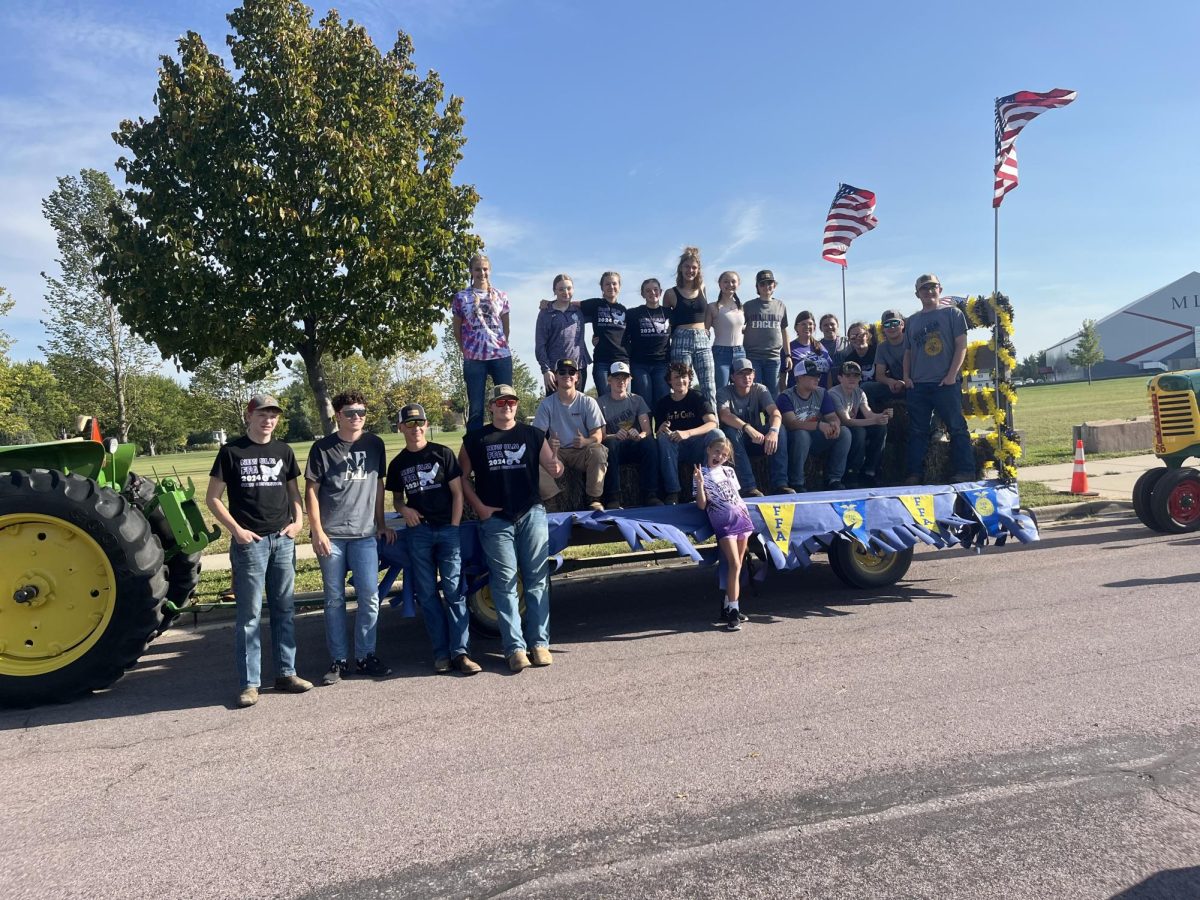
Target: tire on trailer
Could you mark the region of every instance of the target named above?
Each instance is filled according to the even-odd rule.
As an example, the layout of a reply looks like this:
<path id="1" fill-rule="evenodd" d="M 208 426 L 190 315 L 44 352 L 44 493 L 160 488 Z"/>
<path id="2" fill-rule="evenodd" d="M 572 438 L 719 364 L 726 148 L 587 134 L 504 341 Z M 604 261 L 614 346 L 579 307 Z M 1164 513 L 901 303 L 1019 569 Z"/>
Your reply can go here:
<path id="1" fill-rule="evenodd" d="M 175 553 L 166 561 L 168 585 L 166 599 L 177 607 L 182 607 L 192 599 L 200 583 L 201 571 L 201 552 L 190 554 Z M 148 520 L 153 533 L 159 540 L 166 556 L 176 545 L 176 541 L 165 515 L 157 505 L 149 513 L 145 512 L 155 494 L 156 484 L 149 479 L 131 472 L 126 483 L 126 494 Z M 158 631 L 160 634 L 167 629 L 178 615 L 164 612 L 163 621 Z"/>
<path id="2" fill-rule="evenodd" d="M 1132 500 L 1134 512 L 1143 525 L 1155 531 L 1162 531 L 1150 508 L 1151 497 L 1156 486 L 1161 478 L 1171 470 L 1164 467 L 1147 469 L 1136 481 L 1132 493 Z"/>
<path id="3" fill-rule="evenodd" d="M 499 621 L 494 604 L 489 582 L 467 595 L 467 605 L 471 632 L 482 637 L 490 637 L 495 638 L 500 636 Z M 524 600 L 522 580 L 518 574 L 517 589 L 520 597 L 518 613 L 523 617 L 527 607 Z"/>
<path id="4" fill-rule="evenodd" d="M 857 541 L 843 539 L 835 542 L 829 552 L 834 571 L 842 581 L 852 588 L 872 588 L 890 586 L 903 578 L 911 565 L 914 549 L 910 547 L 898 552 L 882 552 L 864 549 Z"/>
<path id="5" fill-rule="evenodd" d="M 1168 469 L 1156 483 L 1150 497 L 1149 512 L 1159 526 L 1157 530 L 1167 533 L 1178 534 L 1193 531 L 1200 527 L 1200 474 L 1193 468 Z"/>
<path id="6" fill-rule="evenodd" d="M 23 707 L 65 701 L 112 684 L 135 663 L 160 626 L 167 585 L 162 549 L 145 517 L 124 497 L 84 477 L 53 470 L 36 469 L 0 474 L 0 705 Z"/>

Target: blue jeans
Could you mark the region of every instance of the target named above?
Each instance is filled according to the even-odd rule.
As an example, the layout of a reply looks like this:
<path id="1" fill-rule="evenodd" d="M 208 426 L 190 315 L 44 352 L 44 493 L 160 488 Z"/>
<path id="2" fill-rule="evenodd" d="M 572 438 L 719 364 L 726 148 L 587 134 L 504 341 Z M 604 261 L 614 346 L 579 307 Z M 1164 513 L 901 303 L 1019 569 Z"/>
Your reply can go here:
<path id="1" fill-rule="evenodd" d="M 881 457 L 886 441 L 887 425 L 881 424 L 859 427 L 844 427 L 843 430 L 851 432 L 851 444 L 848 457 L 847 472 L 856 476 L 866 475 L 874 477 L 878 474 Z"/>
<path id="2" fill-rule="evenodd" d="M 974 477 L 976 462 L 962 408 L 962 392 L 960 383 L 946 385 L 918 383 L 906 393 L 909 420 L 907 467 L 909 476 L 923 477 L 925 458 L 929 443 L 932 414 L 936 413 L 946 426 L 951 441 L 950 454 L 952 474 L 969 473 Z"/>
<path id="3" fill-rule="evenodd" d="M 495 515 L 479 524 L 479 537 L 488 562 L 491 594 L 497 614 L 503 650 L 506 657 L 528 648 L 549 646 L 549 588 L 548 531 L 546 513 L 543 505 L 537 504 L 514 522 Z M 517 584 L 518 571 L 523 583 L 526 610 L 523 622 L 520 617 Z"/>
<path id="4" fill-rule="evenodd" d="M 752 490 L 758 487 L 751 463 L 752 457 L 763 456 L 765 452 L 763 446 L 755 443 L 737 429 L 722 425 L 722 430 L 731 442 L 734 451 L 733 464 L 742 490 Z M 778 434 L 778 445 L 776 451 L 769 459 L 769 488 L 788 485 L 789 446 L 789 437 L 787 431 L 781 428 Z M 767 426 L 753 425 L 765 434 Z"/>
<path id="5" fill-rule="evenodd" d="M 744 356 L 744 349 L 740 346 L 713 345 L 712 350 L 714 365 L 714 378 L 716 387 L 718 391 L 724 386 L 729 385 L 731 378 L 733 361 Z M 774 394 L 774 389 L 769 387 Z"/>
<path id="6" fill-rule="evenodd" d="M 261 686 L 261 652 L 260 619 L 265 588 L 270 617 L 270 627 L 274 666 L 277 677 L 295 674 L 296 643 L 294 629 L 294 598 L 295 546 L 291 538 L 274 533 L 245 545 L 233 541 L 230 551 L 234 590 L 236 598 L 235 661 L 241 689 Z"/>
<path id="7" fill-rule="evenodd" d="M 664 491 L 668 493 L 679 493 L 681 489 L 678 472 L 680 463 L 691 466 L 704 461 L 705 447 L 712 434 L 708 432 L 685 439 L 678 443 L 662 436 L 655 440 L 658 445 L 660 476 Z"/>
<path id="8" fill-rule="evenodd" d="M 652 416 L 657 405 L 658 401 L 669 394 L 669 387 L 666 380 L 668 362 L 652 363 L 639 363 L 633 362 L 631 366 L 632 381 L 631 392 L 643 398 L 649 407 Z"/>
<path id="9" fill-rule="evenodd" d="M 484 411 L 487 405 L 485 398 L 487 377 L 490 376 L 493 384 L 512 384 L 513 372 L 513 363 L 512 356 L 488 360 L 476 360 L 464 359 L 463 370 L 468 396 L 468 408 L 469 412 L 466 429 L 471 430 L 481 427 L 484 423 Z"/>
<path id="10" fill-rule="evenodd" d="M 348 661 L 347 622 L 345 592 L 347 570 L 352 572 L 357 604 L 354 647 L 356 659 L 362 659 L 375 652 L 379 603 L 378 590 L 379 564 L 377 538 L 372 536 L 355 539 L 330 539 L 331 552 L 328 557 L 318 557 L 323 583 L 327 648 L 333 661 Z"/>
<path id="11" fill-rule="evenodd" d="M 755 373 L 755 382 L 765 385 L 771 393 L 772 397 L 776 397 L 779 393 L 780 360 L 778 358 L 771 360 L 751 360 Z"/>
<path id="12" fill-rule="evenodd" d="M 403 530 L 407 539 L 416 595 L 422 611 L 423 621 L 431 642 L 435 660 L 450 659 L 468 653 L 468 615 L 466 602 L 461 590 L 461 555 L 459 527 L 452 525 L 434 525 L 424 523 Z M 440 571 L 441 590 L 439 594 L 437 577 Z"/>
<path id="13" fill-rule="evenodd" d="M 604 496 L 618 500 L 621 496 L 620 469 L 623 462 L 634 462 L 639 464 L 639 479 L 643 501 L 657 495 L 658 487 L 659 453 L 654 436 L 640 440 L 618 440 L 613 437 L 606 437 L 603 443 L 608 450 L 608 465 L 604 485 Z"/>
<path id="14" fill-rule="evenodd" d="M 789 485 L 797 489 L 805 487 L 805 466 L 809 455 L 820 456 L 828 453 L 829 458 L 825 468 L 827 482 L 841 481 L 844 476 L 852 438 L 849 433 L 850 429 L 843 427 L 836 439 L 829 440 L 819 428 L 810 431 L 799 429 L 789 431 Z"/>

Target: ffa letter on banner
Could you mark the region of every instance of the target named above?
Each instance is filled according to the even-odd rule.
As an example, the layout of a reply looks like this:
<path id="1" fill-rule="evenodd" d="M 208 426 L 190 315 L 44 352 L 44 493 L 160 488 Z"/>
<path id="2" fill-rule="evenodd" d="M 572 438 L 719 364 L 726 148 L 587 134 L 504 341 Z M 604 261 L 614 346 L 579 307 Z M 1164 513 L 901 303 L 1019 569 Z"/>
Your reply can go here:
<path id="1" fill-rule="evenodd" d="M 931 532 L 938 533 L 939 531 L 935 516 L 934 498 L 932 494 L 924 494 L 920 495 L 902 495 L 898 497 L 912 516 L 915 522 Z"/>
<path id="2" fill-rule="evenodd" d="M 790 536 L 795 508 L 794 504 L 780 504 L 758 503 L 757 506 L 770 532 L 771 539 L 786 558 L 789 551 L 790 543 Z"/>

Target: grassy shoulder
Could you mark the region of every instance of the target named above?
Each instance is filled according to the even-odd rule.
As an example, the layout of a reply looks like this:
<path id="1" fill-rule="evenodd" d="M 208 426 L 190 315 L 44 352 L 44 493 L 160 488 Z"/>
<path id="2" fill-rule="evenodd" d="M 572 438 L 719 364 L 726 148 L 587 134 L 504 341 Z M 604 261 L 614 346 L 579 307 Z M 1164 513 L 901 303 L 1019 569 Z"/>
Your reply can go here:
<path id="1" fill-rule="evenodd" d="M 1020 465 L 1028 466 L 1071 461 L 1074 451 L 1071 428 L 1084 422 L 1114 419 L 1131 419 L 1151 414 L 1146 388 L 1147 376 L 1139 375 L 1133 377 L 1100 381 L 1029 386 L 1018 389 L 1018 401 L 1014 411 L 1015 428 L 1022 434 L 1024 450 Z"/>

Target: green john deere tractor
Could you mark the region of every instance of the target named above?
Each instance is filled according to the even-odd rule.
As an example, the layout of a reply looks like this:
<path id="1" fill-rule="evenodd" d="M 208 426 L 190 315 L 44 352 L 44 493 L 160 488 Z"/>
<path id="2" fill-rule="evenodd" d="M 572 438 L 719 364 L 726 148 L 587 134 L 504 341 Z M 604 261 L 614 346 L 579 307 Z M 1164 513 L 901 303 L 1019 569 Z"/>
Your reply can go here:
<path id="1" fill-rule="evenodd" d="M 1196 400 L 1200 394 L 1200 369 L 1159 374 L 1150 379 L 1147 385 L 1155 431 L 1155 453 L 1166 465 L 1146 470 L 1135 483 L 1132 499 L 1135 512 L 1142 523 L 1153 530 L 1166 533 L 1183 533 L 1200 529 L 1200 472 L 1183 464 L 1190 458 L 1200 456 L 1200 409 Z"/>
<path id="2" fill-rule="evenodd" d="M 193 498 L 196 489 L 189 479 L 186 487 L 168 478 L 157 484 L 131 472 L 135 447 L 102 440 L 93 424 L 92 438 L 0 448 L 0 705 L 24 707 L 67 700 L 112 684 L 136 662 L 146 647 L 193 594 L 199 580 L 200 552 L 217 533 L 209 533 Z"/>

